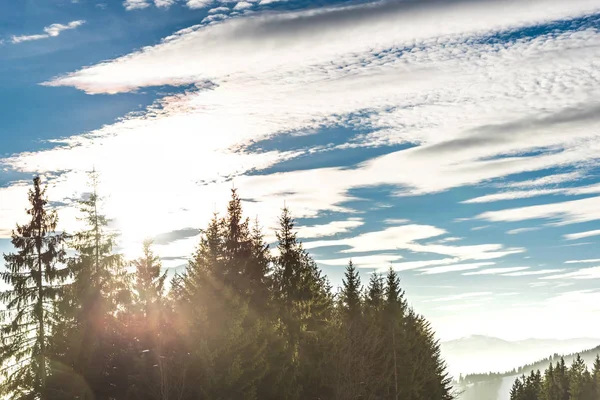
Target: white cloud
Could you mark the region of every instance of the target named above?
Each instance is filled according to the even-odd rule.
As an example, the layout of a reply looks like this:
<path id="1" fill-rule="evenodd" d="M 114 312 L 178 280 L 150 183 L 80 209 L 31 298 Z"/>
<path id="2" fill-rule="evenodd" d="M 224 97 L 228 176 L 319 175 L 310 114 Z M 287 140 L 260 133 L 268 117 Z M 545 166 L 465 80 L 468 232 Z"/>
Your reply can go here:
<path id="1" fill-rule="evenodd" d="M 125 0 L 123 4 L 127 11 L 128 10 L 137 10 L 146 8 L 150 6 L 150 2 L 147 0 Z"/>
<path id="2" fill-rule="evenodd" d="M 346 246 L 351 248 L 342 252 L 362 252 L 392 250 L 405 249 L 407 245 L 418 240 L 426 239 L 442 235 L 445 231 L 436 227 L 427 225 L 418 225 L 412 224 L 386 228 L 380 231 L 364 233 L 354 237 L 345 239 L 305 242 L 305 247 L 310 248 L 340 246 Z"/>
<path id="3" fill-rule="evenodd" d="M 154 0 L 154 3 L 156 7 L 163 8 L 167 8 L 173 5 L 178 0 Z"/>
<path id="4" fill-rule="evenodd" d="M 486 292 L 477 292 L 465 293 L 457 295 L 448 296 L 440 298 L 429 300 L 429 302 L 448 302 L 452 301 L 469 299 L 487 296 L 493 295 L 493 293 L 488 291 L 484 291 Z"/>
<path id="5" fill-rule="evenodd" d="M 542 228 L 536 227 L 527 227 L 523 228 L 518 228 L 507 231 L 506 233 L 509 234 L 514 235 L 512 234 L 517 234 L 534 231 L 541 229 Z"/>
<path id="6" fill-rule="evenodd" d="M 540 278 L 541 279 L 555 280 L 558 279 L 600 279 L 600 266 L 594 267 L 581 269 L 568 273 L 548 276 Z"/>
<path id="7" fill-rule="evenodd" d="M 496 202 L 494 201 L 509 200 L 527 198 L 550 194 L 555 194 L 561 192 L 561 189 L 545 189 L 541 190 L 515 191 L 505 192 L 487 195 L 466 200 L 461 202 L 465 204 L 479 203 Z"/>
<path id="8" fill-rule="evenodd" d="M 196 84 L 200 89 L 164 98 L 148 110 L 88 134 L 59 141 L 57 149 L 16 155 L 1 161 L 9 167 L 24 172 L 63 172 L 53 196 L 70 197 L 83 181 L 77 175 L 95 164 L 109 183 L 105 191 L 111 194 L 110 209 L 131 240 L 147 231 L 175 229 L 191 219 L 201 224 L 206 210 L 225 197 L 230 186 L 222 182 L 232 176 L 243 195 L 254 200 L 247 208 L 270 222 L 277 213 L 283 197 L 299 217 L 319 216 L 322 211 L 347 212 L 352 189 L 392 184 L 402 196 L 437 192 L 521 173 L 594 162 L 600 146 L 596 141 L 597 58 L 600 36 L 596 30 L 554 33 L 532 39 L 497 44 L 476 40 L 502 29 L 521 27 L 584 14 L 598 8 L 596 1 L 580 0 L 567 4 L 546 0 L 515 2 L 497 0 L 477 3 L 446 2 L 436 9 L 421 1 L 408 11 L 403 2 L 240 17 L 210 26 L 193 26 L 176 33 L 157 45 L 51 80 L 49 86 L 73 86 L 90 93 L 118 93 L 150 86 Z M 348 115 L 357 115 L 351 123 L 372 132 L 335 147 L 411 143 L 417 146 L 368 160 L 351 168 L 335 167 L 262 175 L 244 176 L 249 170 L 265 168 L 302 152 L 249 153 L 244 146 L 286 132 L 314 130 L 347 122 Z M 381 232 L 385 245 L 373 244 L 379 236 L 368 237 L 367 251 L 402 250 L 448 256 L 455 261 L 492 259 L 524 250 L 506 249 L 500 244 L 457 246 L 388 239 L 388 230 Z M 12 226 L 21 202 L 7 205 L 6 217 L 1 224 Z M 148 209 L 164 215 L 150 228 L 143 218 Z M 134 200 L 139 195 L 149 199 L 146 211 L 139 208 Z M 441 228 L 418 228 L 438 239 Z M 552 152 L 522 156 L 540 148 L 552 148 Z M 187 1 L 189 7 L 204 7 L 209 3 Z M 360 246 L 350 242 L 351 251 L 362 251 Z M 144 142 L 144 152 L 130 152 Z M 396 49 L 415 46 L 411 51 L 401 52 Z"/>
<path id="9" fill-rule="evenodd" d="M 151 2 L 158 8 L 168 8 L 175 4 L 177 0 L 125 0 L 123 3 L 124 7 L 129 11 L 134 10 L 139 10 L 144 9 L 151 6 Z"/>
<path id="10" fill-rule="evenodd" d="M 54 37 L 59 35 L 62 31 L 74 29 L 84 24 L 86 22 L 83 20 L 76 20 L 78 21 L 73 21 L 67 24 L 68 25 L 60 24 L 56 23 L 44 28 L 44 30 L 50 37 Z"/>
<path id="11" fill-rule="evenodd" d="M 554 225 L 563 225 L 590 221 L 600 219 L 600 210 L 597 206 L 600 197 L 593 197 L 584 199 L 565 202 L 560 202 L 531 206 L 485 212 L 477 216 L 477 218 L 494 222 L 512 222 L 537 219 L 550 219 L 555 220 Z"/>
<path id="12" fill-rule="evenodd" d="M 424 269 L 421 275 L 429 275 L 446 273 L 477 269 L 483 266 L 495 265 L 495 262 L 480 262 L 482 263 L 458 264 Z"/>
<path id="13" fill-rule="evenodd" d="M 321 247 L 341 246 L 349 248 L 340 251 L 342 253 L 399 250 L 406 250 L 416 253 L 429 253 L 445 255 L 453 257 L 452 259 L 398 263 L 394 265 L 394 269 L 399 270 L 417 268 L 432 265 L 443 265 L 468 260 L 482 260 L 498 258 L 511 254 L 523 252 L 522 248 L 505 248 L 499 244 L 489 244 L 465 246 L 453 246 L 435 243 L 421 244 L 418 241 L 439 236 L 447 232 L 433 226 L 412 224 L 392 227 L 379 231 L 364 233 L 354 237 L 343 239 L 306 242 L 305 247 L 309 249 Z"/>
<path id="14" fill-rule="evenodd" d="M 385 219 L 383 222 L 388 225 L 401 225 L 406 224 L 410 222 L 411 221 L 407 219 L 391 218 L 387 218 L 389 219 Z"/>
<path id="15" fill-rule="evenodd" d="M 240 1 L 235 5 L 233 9 L 236 10 L 243 10 L 254 7 L 253 6 L 253 4 L 246 1 Z"/>
<path id="16" fill-rule="evenodd" d="M 563 237 L 567 240 L 575 240 L 600 235 L 600 230 L 592 230 L 590 231 L 581 232 L 563 235 Z"/>
<path id="17" fill-rule="evenodd" d="M 393 254 L 376 254 L 378 255 L 360 256 L 343 258 L 323 260 L 316 260 L 320 264 L 331 266 L 346 266 L 351 259 L 353 263 L 357 268 L 367 268 L 371 267 L 388 268 L 390 264 L 396 262 L 403 258 L 399 255 Z"/>
<path id="18" fill-rule="evenodd" d="M 244 72 L 255 75 L 280 67 L 287 71 L 336 59 L 350 52 L 370 52 L 374 43 L 383 48 L 455 35 L 473 34 L 511 27 L 515 27 L 583 14 L 599 8 L 593 0 L 580 0 L 567 5 L 548 0 L 537 0 L 527 4 L 495 0 L 485 4 L 453 2 L 434 10 L 425 5 L 409 8 L 401 2 L 394 2 L 326 9 L 319 12 L 307 11 L 233 20 L 209 30 L 204 29 L 186 30 L 157 46 L 147 48 L 114 61 L 83 69 L 75 73 L 52 81 L 53 85 L 74 86 L 90 92 L 118 92 L 154 85 L 193 83 L 206 77 L 230 75 Z M 188 0 L 188 7 L 206 6 L 204 1 Z M 204 57 L 207 52 L 216 52 L 220 57 Z M 241 31 L 245 32 L 244 39 L 240 41 L 236 34 Z M 319 41 L 312 40 L 315 31 L 319 32 Z M 412 28 L 413 24 L 421 26 L 418 31 Z M 279 52 L 279 57 L 272 57 L 273 51 Z M 451 54 L 435 54 L 446 58 Z"/>
<path id="19" fill-rule="evenodd" d="M 511 200 L 535 197 L 539 196 L 555 194 L 570 195 L 595 194 L 600 193 L 600 184 L 595 184 L 586 186 L 571 188 L 540 189 L 519 191 L 510 191 L 477 197 L 461 202 L 466 204 L 475 203 L 485 203 L 506 200 Z"/>
<path id="20" fill-rule="evenodd" d="M 504 183 L 499 185 L 500 187 L 513 188 L 530 188 L 548 186 L 554 185 L 558 184 L 577 180 L 585 177 L 582 171 L 568 173 L 554 174 L 530 180 L 513 182 Z"/>
<path id="21" fill-rule="evenodd" d="M 463 275 L 499 275 L 504 274 L 503 276 L 508 276 L 505 274 L 509 273 L 514 272 L 521 271 L 531 268 L 529 267 L 505 267 L 501 268 L 493 268 L 481 270 L 480 271 L 463 273 Z"/>
<path id="22" fill-rule="evenodd" d="M 365 223 L 359 218 L 351 218 L 344 221 L 333 221 L 327 224 L 310 226 L 298 226 L 298 236 L 301 238 L 315 238 L 331 236 L 336 234 L 349 232 L 358 227 L 362 226 Z"/>
<path id="23" fill-rule="evenodd" d="M 19 43 L 27 41 L 46 39 L 52 37 L 56 37 L 60 35 L 62 31 L 75 29 L 86 22 L 83 20 L 77 20 L 68 23 L 67 25 L 56 23 L 48 26 L 44 28 L 44 34 L 25 35 L 19 36 L 12 36 L 11 40 L 14 43 Z"/>
<path id="24" fill-rule="evenodd" d="M 464 238 L 456 237 L 446 237 L 448 238 L 444 238 L 437 241 L 440 243 L 447 243 L 459 241 L 463 239 Z"/>
<path id="25" fill-rule="evenodd" d="M 204 18 L 202 21 L 203 24 L 208 24 L 216 21 L 220 21 L 226 19 L 228 16 L 224 14 L 211 14 Z"/>
<path id="26" fill-rule="evenodd" d="M 207 7 L 213 3 L 213 0 L 187 0 L 187 6 L 191 9 L 198 9 Z"/>
<path id="27" fill-rule="evenodd" d="M 208 10 L 208 13 L 211 14 L 216 14 L 228 12 L 231 10 L 227 7 L 221 6 L 214 8 Z"/>
<path id="28" fill-rule="evenodd" d="M 571 260 L 565 261 L 565 264 L 585 263 L 600 263 L 600 259 L 584 259 L 582 260 Z"/>
<path id="29" fill-rule="evenodd" d="M 514 277 L 523 276 L 546 275 L 557 273 L 564 271 L 564 269 L 543 269 L 541 270 L 536 270 L 526 271 L 514 272 L 502 274 L 504 276 L 516 276 Z"/>

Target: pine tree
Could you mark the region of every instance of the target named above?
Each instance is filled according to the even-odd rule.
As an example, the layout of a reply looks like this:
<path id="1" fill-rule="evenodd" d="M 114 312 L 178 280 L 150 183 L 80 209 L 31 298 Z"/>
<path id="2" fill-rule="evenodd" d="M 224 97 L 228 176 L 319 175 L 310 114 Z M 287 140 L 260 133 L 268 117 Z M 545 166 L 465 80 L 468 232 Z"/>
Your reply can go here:
<path id="1" fill-rule="evenodd" d="M 55 374 L 54 390 L 68 396 L 77 396 L 81 399 L 114 395 L 126 390 L 126 375 L 117 370 L 116 361 L 119 357 L 117 343 L 121 343 L 121 332 L 127 328 L 120 325 L 117 316 L 119 308 L 128 302 L 130 293 L 122 255 L 114 252 L 117 234 L 108 229 L 109 219 L 101 213 L 101 199 L 98 193 L 98 174 L 94 171 L 89 173 L 91 191 L 79 201 L 84 228 L 72 236 L 70 246 L 76 253 L 69 261 L 69 267 L 73 275 L 73 280 L 60 307 L 62 313 L 59 327 L 61 342 L 55 346 L 54 355 L 58 362 Z"/>
<path id="2" fill-rule="evenodd" d="M 186 331 L 185 335 L 189 341 L 188 350 L 193 358 L 190 374 L 200 379 L 196 393 L 199 398 L 237 398 L 254 399 L 258 397 L 258 390 L 261 381 L 269 372 L 266 353 L 273 328 L 257 306 L 257 294 L 263 295 L 267 279 L 255 270 L 266 265 L 253 257 L 258 252 L 248 226 L 248 220 L 243 218 L 240 199 L 234 189 L 225 218 L 219 218 L 215 215 L 208 227 L 203 233 L 200 244 L 190 263 L 183 284 L 184 288 L 181 307 L 185 312 L 185 318 L 181 323 Z"/>
<path id="3" fill-rule="evenodd" d="M 385 289 L 383 280 L 382 276 L 376 273 L 372 273 L 370 278 L 365 297 L 365 309 L 367 314 L 372 318 L 379 314 L 383 309 L 385 298 Z"/>
<path id="4" fill-rule="evenodd" d="M 288 338 L 290 350 L 293 358 L 298 357 L 298 347 L 301 336 L 306 332 L 316 329 L 324 317 L 330 301 L 328 284 L 309 254 L 305 251 L 294 229 L 295 222 L 288 208 L 284 208 L 279 219 L 280 226 L 276 234 L 278 241 L 278 255 L 275 259 L 274 280 L 274 291 L 279 307 L 279 313 Z"/>
<path id="5" fill-rule="evenodd" d="M 600 355 L 597 355 L 594 361 L 591 378 L 592 382 L 592 400 L 600 400 Z"/>
<path id="6" fill-rule="evenodd" d="M 560 395 L 556 377 L 554 373 L 554 368 L 552 363 L 550 363 L 548 369 L 544 372 L 543 386 L 542 391 L 544 400 L 560 400 Z"/>
<path id="7" fill-rule="evenodd" d="M 62 293 L 62 284 L 68 276 L 69 270 L 61 267 L 65 257 L 64 243 L 66 238 L 65 234 L 56 232 L 58 218 L 55 210 L 49 210 L 46 188 L 42 189 L 40 177 L 33 179 L 33 189 L 29 189 L 29 202 L 31 206 L 27 211 L 30 221 L 13 229 L 11 242 L 17 252 L 3 255 L 6 262 L 6 271 L 0 272 L 0 277 L 11 288 L 0 293 L 0 303 L 4 303 L 7 309 L 1 313 L 3 323 L 1 328 L 0 363 L 5 380 L 0 387 L 0 396 L 9 394 L 11 398 L 36 399 L 48 399 L 47 374 L 49 370 L 49 343 L 52 337 L 56 317 L 53 303 Z"/>
<path id="8" fill-rule="evenodd" d="M 559 400 L 570 400 L 569 376 L 569 372 L 564 360 L 565 359 L 561 357 L 557 363 L 554 371 L 556 379 L 556 383 L 558 387 L 559 395 Z"/>
<path id="9" fill-rule="evenodd" d="M 133 283 L 133 300 L 130 309 L 121 318 L 122 323 L 128 327 L 123 346 L 127 348 L 127 342 L 136 344 L 131 347 L 129 354 L 123 354 L 124 361 L 140 358 L 138 363 L 134 363 L 128 367 L 137 371 L 131 371 L 131 375 L 135 376 L 135 389 L 129 390 L 139 398 L 148 398 L 157 388 L 156 384 L 160 380 L 153 365 L 158 365 L 161 359 L 162 341 L 161 335 L 170 334 L 163 330 L 165 301 L 164 286 L 166 278 L 166 272 L 161 272 L 162 266 L 160 260 L 152 251 L 152 240 L 148 239 L 143 242 L 143 255 L 131 263 L 135 269 Z"/>
<path id="10" fill-rule="evenodd" d="M 402 384 L 402 380 L 409 377 L 403 373 L 401 364 L 402 356 L 406 349 L 402 347 L 403 342 L 404 326 L 407 308 L 407 305 L 404 299 L 404 294 L 400 286 L 400 279 L 394 270 L 390 266 L 386 279 L 386 297 L 385 301 L 384 312 L 387 323 L 386 336 L 388 340 L 388 345 L 391 360 L 388 361 L 388 369 L 392 374 L 391 386 L 388 390 L 392 399 L 397 400 L 407 396 L 400 392 L 408 389 L 407 386 Z"/>
<path id="11" fill-rule="evenodd" d="M 510 400 L 523 400 L 523 384 L 520 378 L 517 378 L 514 383 L 510 391 Z"/>
<path id="12" fill-rule="evenodd" d="M 133 288 L 136 296 L 135 303 L 137 303 L 144 318 L 144 324 L 150 329 L 155 329 L 157 314 L 160 303 L 164 295 L 164 285 L 166 277 L 166 272 L 161 273 L 162 265 L 159 258 L 152 252 L 152 240 L 145 240 L 143 244 L 143 256 L 132 262 L 135 269 L 135 275 Z"/>
<path id="13" fill-rule="evenodd" d="M 348 326 L 348 329 L 352 329 L 352 325 L 358 323 L 362 311 L 361 296 L 362 289 L 361 282 L 359 275 L 351 260 L 350 260 L 346 269 L 344 277 L 342 281 L 342 289 L 340 294 L 340 298 L 344 315 L 344 319 Z"/>
<path id="14" fill-rule="evenodd" d="M 585 374 L 587 369 L 585 363 L 578 353 L 576 357 L 573 362 L 568 374 L 569 382 L 569 390 L 570 400 L 585 400 L 586 383 Z"/>

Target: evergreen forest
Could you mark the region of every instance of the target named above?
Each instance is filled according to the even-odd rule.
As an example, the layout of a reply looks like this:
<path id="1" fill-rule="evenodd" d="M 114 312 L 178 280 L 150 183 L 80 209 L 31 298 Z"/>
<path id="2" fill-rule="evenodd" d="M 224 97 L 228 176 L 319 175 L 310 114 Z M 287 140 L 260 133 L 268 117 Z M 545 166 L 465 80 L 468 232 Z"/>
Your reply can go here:
<path id="1" fill-rule="evenodd" d="M 600 400 L 600 356 L 597 355 L 590 372 L 582 356 L 578 355 L 568 367 L 562 357 L 556 364 L 550 363 L 547 369 L 542 373 L 538 370 L 534 371 L 515 380 L 510 392 L 510 400 Z"/>
<path id="2" fill-rule="evenodd" d="M 199 242 L 184 271 L 168 277 L 150 239 L 144 242 L 140 259 L 128 260 L 118 251 L 118 238 L 103 210 L 95 172 L 90 174 L 90 189 L 78 202 L 83 229 L 66 233 L 46 195 L 47 188 L 38 176 L 30 189 L 25 219 L 12 232 L 13 251 L 4 255 L 5 267 L 0 270 L 3 290 L 0 294 L 0 398 L 41 400 L 66 399 L 93 400 L 149 399 L 166 400 L 296 399 L 309 400 L 452 400 L 455 396 L 435 335 L 427 321 L 410 307 L 396 272 L 391 269 L 384 275 L 372 274 L 367 282 L 362 283 L 355 265 L 349 260 L 341 288 L 335 291 L 297 236 L 291 211 L 285 208 L 281 211 L 275 245 L 267 245 L 260 225 L 244 217 L 240 196 L 234 189 L 222 215 L 215 213 L 207 227 L 199 231 Z M 562 365 L 516 382 L 512 399 L 599 399 L 582 395 L 597 389 L 600 375 L 600 362 L 591 374 L 577 363 L 568 369 Z"/>

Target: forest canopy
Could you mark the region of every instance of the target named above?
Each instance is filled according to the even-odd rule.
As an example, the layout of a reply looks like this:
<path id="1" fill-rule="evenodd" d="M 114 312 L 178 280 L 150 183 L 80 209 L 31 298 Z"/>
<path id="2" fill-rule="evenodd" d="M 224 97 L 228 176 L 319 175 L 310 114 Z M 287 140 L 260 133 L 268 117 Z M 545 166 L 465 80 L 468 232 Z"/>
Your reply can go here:
<path id="1" fill-rule="evenodd" d="M 0 395 L 12 399 L 156 399 L 167 400 L 208 399 L 336 399 L 453 400 L 451 382 L 440 354 L 439 344 L 428 322 L 410 307 L 395 271 L 390 269 L 386 275 L 372 274 L 364 286 L 350 259 L 341 288 L 336 293 L 296 235 L 295 222 L 289 209 L 282 209 L 277 230 L 276 252 L 265 241 L 262 228 L 243 216 L 242 201 L 234 189 L 223 216 L 214 213 L 184 271 L 168 279 L 150 239 L 144 242 L 142 257 L 130 261 L 117 251 L 118 238 L 102 211 L 96 173 L 90 173 L 91 192 L 78 202 L 85 227 L 77 232 L 62 232 L 56 212 L 50 205 L 40 178 L 35 178 L 28 197 L 27 222 L 12 231 L 13 252 L 4 255 L 5 266 L 0 275 L 7 288 L 1 294 Z"/>

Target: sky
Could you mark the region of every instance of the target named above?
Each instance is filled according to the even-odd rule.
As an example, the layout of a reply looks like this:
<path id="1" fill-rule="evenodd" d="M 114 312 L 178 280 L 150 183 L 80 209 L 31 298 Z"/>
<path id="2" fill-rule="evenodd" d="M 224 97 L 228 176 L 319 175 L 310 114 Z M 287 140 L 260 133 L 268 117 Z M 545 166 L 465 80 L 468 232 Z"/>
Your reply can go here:
<path id="1" fill-rule="evenodd" d="M 346 264 L 352 258 L 365 284 L 372 273 L 398 270 L 410 304 L 430 321 L 441 341 L 480 333 L 506 339 L 595 337 L 600 313 L 600 6 L 597 0 L 399 0 L 367 1 L 317 0 L 24 0 L 0 3 L 0 251 L 10 251 L 10 230 L 25 218 L 26 194 L 33 175 L 42 175 L 52 204 L 59 212 L 61 228 L 71 232 L 79 227 L 75 200 L 88 190 L 85 171 L 98 170 L 105 211 L 121 234 L 120 249 L 129 257 L 138 256 L 143 239 L 153 237 L 165 268 L 182 268 L 198 241 L 198 232 L 215 212 L 223 212 L 233 186 L 241 194 L 247 216 L 258 219 L 272 243 L 279 210 L 286 204 L 296 217 L 301 239 L 337 288 Z"/>

